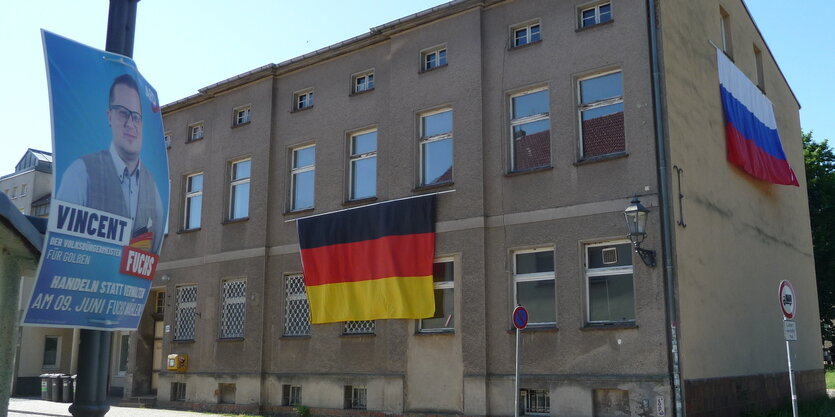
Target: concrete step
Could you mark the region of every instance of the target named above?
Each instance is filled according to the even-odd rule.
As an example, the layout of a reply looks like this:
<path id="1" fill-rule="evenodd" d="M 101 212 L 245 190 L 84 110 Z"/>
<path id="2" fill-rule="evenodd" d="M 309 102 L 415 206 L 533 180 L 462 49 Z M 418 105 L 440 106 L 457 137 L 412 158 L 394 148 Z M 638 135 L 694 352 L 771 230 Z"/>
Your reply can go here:
<path id="1" fill-rule="evenodd" d="M 140 408 L 153 407 L 156 403 L 156 396 L 136 396 L 134 397 L 129 397 L 118 403 L 118 407 L 122 407 Z"/>

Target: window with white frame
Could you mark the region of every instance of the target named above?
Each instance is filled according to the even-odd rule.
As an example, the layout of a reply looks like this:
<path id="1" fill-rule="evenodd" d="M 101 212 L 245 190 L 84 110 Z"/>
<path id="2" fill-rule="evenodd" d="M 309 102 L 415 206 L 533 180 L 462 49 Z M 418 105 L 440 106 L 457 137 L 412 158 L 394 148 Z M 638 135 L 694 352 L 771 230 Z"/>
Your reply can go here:
<path id="1" fill-rule="evenodd" d="M 443 66 L 447 64 L 447 51 L 446 46 L 440 46 L 422 51 L 421 55 L 422 63 L 421 71 L 426 71 Z"/>
<path id="2" fill-rule="evenodd" d="M 436 259 L 433 265 L 433 281 L 435 305 L 435 312 L 433 316 L 419 321 L 419 331 L 424 332 L 439 332 L 452 331 L 454 327 L 454 261 L 451 257 L 450 258 Z"/>
<path id="3" fill-rule="evenodd" d="M 350 152 L 349 159 L 350 183 L 349 200 L 357 200 L 376 196 L 377 159 L 377 130 L 371 130 L 355 133 L 350 136 Z"/>
<path id="4" fill-rule="evenodd" d="M 21 187 L 20 192 L 20 196 L 26 196 L 27 194 L 28 188 L 27 184 L 22 184 Z"/>
<path id="5" fill-rule="evenodd" d="M 631 243 L 626 241 L 586 244 L 585 272 L 588 288 L 587 316 L 589 324 L 615 322 L 635 322 L 632 253 Z"/>
<path id="6" fill-rule="evenodd" d="M 285 277 L 285 309 L 284 336 L 306 336 L 310 334 L 310 321 L 309 306 L 303 278 L 303 275 L 289 275 Z"/>
<path id="7" fill-rule="evenodd" d="M 229 220 L 248 218 L 249 214 L 250 180 L 251 178 L 251 159 L 246 159 L 237 161 L 231 163 L 230 176 L 230 185 Z"/>
<path id="8" fill-rule="evenodd" d="M 171 145 L 172 137 L 170 132 L 165 132 L 164 135 L 164 142 L 167 150 L 171 148 Z"/>
<path id="9" fill-rule="evenodd" d="M 421 161 L 420 184 L 424 186 L 447 183 L 452 183 L 453 152 L 452 117 L 453 113 L 451 109 L 443 109 L 421 114 L 420 119 L 420 153 Z"/>
<path id="10" fill-rule="evenodd" d="M 515 299 L 515 304 L 524 306 L 528 312 L 530 326 L 556 324 L 554 248 L 552 247 L 514 251 L 513 256 L 513 275 Z"/>
<path id="11" fill-rule="evenodd" d="M 730 57 L 732 57 L 732 34 L 730 16 L 725 9 L 720 6 L 720 30 L 721 42 L 722 50 Z"/>
<path id="12" fill-rule="evenodd" d="M 607 73 L 584 78 L 579 80 L 579 103 L 578 107 L 581 135 L 581 157 L 585 158 L 616 153 L 625 151 L 624 107 L 623 98 L 622 71 L 614 71 Z"/>
<path id="13" fill-rule="evenodd" d="M 548 88 L 540 88 L 515 94 L 510 97 L 511 119 L 511 171 L 523 171 L 551 165 L 549 94 Z"/>
<path id="14" fill-rule="evenodd" d="M 47 369 L 58 368 L 60 363 L 60 350 L 61 340 L 60 336 L 45 336 L 44 341 L 44 347 L 42 365 L 42 369 Z"/>
<path id="15" fill-rule="evenodd" d="M 374 70 L 369 70 L 353 75 L 352 78 L 352 91 L 354 94 L 372 90 L 374 89 Z"/>
<path id="16" fill-rule="evenodd" d="M 313 107 L 313 96 L 314 92 L 312 88 L 307 90 L 301 91 L 294 94 L 294 110 L 301 110 Z"/>
<path id="17" fill-rule="evenodd" d="M 346 385 L 344 389 L 344 409 L 354 409 L 363 410 L 367 409 L 367 388 L 359 386 Z"/>
<path id="18" fill-rule="evenodd" d="M 550 415 L 550 398 L 548 390 L 530 389 L 520 389 L 520 402 L 519 400 L 520 410 L 522 415 Z"/>
<path id="19" fill-rule="evenodd" d="M 219 336 L 221 339 L 236 338 L 244 338 L 246 311 L 246 279 L 236 279 L 223 281 L 221 307 Z"/>
<path id="20" fill-rule="evenodd" d="M 251 106 L 242 106 L 234 110 L 234 125 L 241 125 L 249 123 L 251 120 Z"/>
<path id="21" fill-rule="evenodd" d="M 184 223 L 184 229 L 188 230 L 200 228 L 201 224 L 202 201 L 203 187 L 203 173 L 186 176 L 185 212 Z"/>
<path id="22" fill-rule="evenodd" d="M 302 404 L 302 387 L 297 385 L 283 384 L 282 389 L 282 405 L 287 406 L 294 406 Z"/>
<path id="23" fill-rule="evenodd" d="M 14 186 L 16 187 L 13 187 L 12 195 L 12 199 L 13 199 L 17 198 L 18 194 L 18 187 Z"/>
<path id="24" fill-rule="evenodd" d="M 345 321 L 343 328 L 343 335 L 362 334 L 374 334 L 375 332 L 376 323 L 375 320 L 364 320 L 360 321 Z"/>
<path id="25" fill-rule="evenodd" d="M 174 340 L 194 340 L 195 336 L 197 312 L 197 285 L 184 285 L 182 286 L 177 286 L 175 292 L 176 296 L 175 319 Z"/>
<path id="26" fill-rule="evenodd" d="M 517 47 L 540 41 L 541 40 L 540 25 L 539 20 L 512 27 L 511 31 L 512 33 L 512 46 Z"/>
<path id="27" fill-rule="evenodd" d="M 119 350 L 118 375 L 124 375 L 127 373 L 128 363 L 128 359 L 130 343 L 130 338 L 129 333 L 122 333 L 120 336 Z"/>
<path id="28" fill-rule="evenodd" d="M 611 2 L 604 2 L 596 5 L 581 9 L 579 13 L 579 24 L 580 28 L 584 28 L 607 22 L 612 20 Z"/>
<path id="29" fill-rule="evenodd" d="M 295 211 L 312 208 L 314 204 L 315 161 L 315 145 L 310 145 L 292 149 L 291 164 L 291 211 Z"/>
<path id="30" fill-rule="evenodd" d="M 198 140 L 203 139 L 204 135 L 204 126 L 202 122 L 201 123 L 197 123 L 190 125 L 189 130 L 189 141 L 194 141 Z"/>

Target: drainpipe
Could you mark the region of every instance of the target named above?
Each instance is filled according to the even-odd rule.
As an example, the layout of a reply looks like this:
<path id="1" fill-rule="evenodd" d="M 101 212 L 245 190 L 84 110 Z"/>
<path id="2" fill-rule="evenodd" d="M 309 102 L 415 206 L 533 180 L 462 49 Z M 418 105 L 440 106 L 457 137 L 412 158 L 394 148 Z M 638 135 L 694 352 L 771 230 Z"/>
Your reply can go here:
<path id="1" fill-rule="evenodd" d="M 684 417 L 683 400 L 681 381 L 677 323 L 677 305 L 675 281 L 672 254 L 672 221 L 671 217 L 672 209 L 670 186 L 668 179 L 667 154 L 666 139 L 664 135 L 664 110 L 661 91 L 657 19 L 655 6 L 656 0 L 647 0 L 651 63 L 653 90 L 653 99 L 659 190 L 659 198 L 661 218 L 663 257 L 663 269 L 666 293 L 666 308 L 669 327 L 668 338 L 670 349 L 669 356 L 673 388 L 672 399 L 675 409 L 675 416 Z"/>

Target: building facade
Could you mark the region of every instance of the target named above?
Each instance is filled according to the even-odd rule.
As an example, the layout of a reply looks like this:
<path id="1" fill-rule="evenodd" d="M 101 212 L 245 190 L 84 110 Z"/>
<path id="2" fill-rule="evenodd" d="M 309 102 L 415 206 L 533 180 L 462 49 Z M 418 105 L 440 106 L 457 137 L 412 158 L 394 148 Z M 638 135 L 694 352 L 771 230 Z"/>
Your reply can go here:
<path id="1" fill-rule="evenodd" d="M 797 102 L 741 0 L 657 2 L 459 0 L 374 28 L 370 32 L 292 60 L 266 66 L 201 89 L 199 93 L 163 107 L 171 171 L 170 222 L 154 285 L 139 331 L 129 336 L 124 384 L 129 395 L 155 395 L 161 404 L 205 409 L 291 413 L 294 405 L 312 406 L 314 413 L 345 413 L 512 415 L 515 336 L 509 314 L 518 303 L 528 307 L 531 323 L 523 333 L 519 399 L 522 413 L 568 416 L 672 415 L 719 416 L 779 405 L 788 398 L 784 345 L 775 291 L 781 279 L 792 279 L 804 306 L 797 319 L 799 338 L 793 345 L 801 399 L 824 394 L 816 295 Z M 294 219 L 427 193 L 438 193 L 435 278 L 435 318 L 310 325 Z M 726 162 L 715 47 L 720 46 L 773 102 L 783 146 L 802 186 L 779 186 L 758 181 Z M 627 238 L 622 213 L 635 195 L 650 211 L 644 247 L 657 250 L 657 267 L 641 261 Z M 184 373 L 165 369 L 168 354 L 188 355 Z"/>
<path id="2" fill-rule="evenodd" d="M 29 148 L 16 166 L 14 172 L 0 177 L 0 188 L 23 214 L 41 217 L 48 217 L 52 185 L 52 153 Z"/>

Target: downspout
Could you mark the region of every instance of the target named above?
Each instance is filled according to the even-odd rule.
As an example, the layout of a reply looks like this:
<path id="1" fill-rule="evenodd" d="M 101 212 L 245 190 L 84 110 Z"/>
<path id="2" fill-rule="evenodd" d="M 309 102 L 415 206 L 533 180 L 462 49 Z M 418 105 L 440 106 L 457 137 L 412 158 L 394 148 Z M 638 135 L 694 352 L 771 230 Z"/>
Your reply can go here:
<path id="1" fill-rule="evenodd" d="M 653 98 L 659 191 L 659 198 L 661 218 L 664 278 L 666 293 L 666 309 L 669 327 L 668 340 L 670 348 L 670 364 L 673 388 L 672 399 L 675 409 L 675 416 L 684 417 L 683 396 L 681 384 L 680 363 L 678 343 L 677 320 L 677 305 L 675 279 L 672 255 L 672 221 L 671 217 L 672 207 L 670 188 L 668 177 L 666 139 L 664 133 L 664 119 L 665 115 L 661 92 L 657 18 L 655 6 L 656 0 L 647 0 L 649 17 L 650 52 L 653 89 Z"/>

